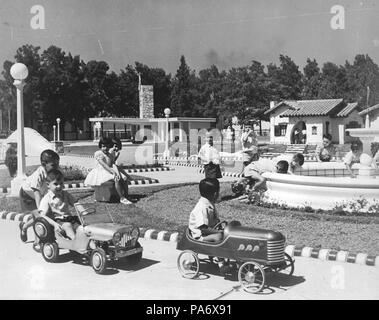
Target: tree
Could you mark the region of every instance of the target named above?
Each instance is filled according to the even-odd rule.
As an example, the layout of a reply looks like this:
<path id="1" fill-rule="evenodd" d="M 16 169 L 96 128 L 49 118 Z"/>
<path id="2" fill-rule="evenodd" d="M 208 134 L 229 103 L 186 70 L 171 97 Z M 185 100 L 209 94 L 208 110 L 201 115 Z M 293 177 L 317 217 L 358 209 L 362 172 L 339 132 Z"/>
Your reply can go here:
<path id="1" fill-rule="evenodd" d="M 281 54 L 279 58 L 280 62 L 280 67 L 278 67 L 274 64 L 270 64 L 267 66 L 268 70 L 268 75 L 270 82 L 269 89 L 270 87 L 271 94 L 274 98 L 274 100 L 282 100 L 286 99 L 291 100 L 296 100 L 300 99 L 303 84 L 302 83 L 302 75 L 300 71 L 298 66 L 294 63 L 290 57 L 282 55 Z"/>
<path id="2" fill-rule="evenodd" d="M 349 84 L 348 82 L 345 68 L 342 66 L 337 66 L 335 63 L 328 62 L 323 65 L 321 77 L 320 82 L 320 86 L 318 94 L 318 99 L 327 99 L 346 98 L 347 94 L 349 90 Z"/>
<path id="3" fill-rule="evenodd" d="M 346 93 L 346 98 L 351 101 L 359 101 L 361 108 L 375 104 L 379 102 L 379 67 L 368 55 L 357 54 L 352 65 L 347 60 L 345 64 L 347 82 L 350 84 L 349 90 Z M 369 99 L 367 102 L 367 87 L 370 87 L 369 94 Z"/>
<path id="4" fill-rule="evenodd" d="M 194 70 L 191 72 L 189 67 L 186 63 L 184 55 L 180 57 L 180 65 L 174 78 L 172 82 L 171 99 L 171 108 L 173 116 L 192 116 L 196 114 L 195 100 L 196 94 L 196 78 Z"/>
<path id="5" fill-rule="evenodd" d="M 320 69 L 318 66 L 318 64 L 315 59 L 312 60 L 308 58 L 307 63 L 303 70 L 304 73 L 303 84 L 302 98 L 305 99 L 316 99 L 319 95 L 319 91 L 321 83 L 321 78 Z"/>

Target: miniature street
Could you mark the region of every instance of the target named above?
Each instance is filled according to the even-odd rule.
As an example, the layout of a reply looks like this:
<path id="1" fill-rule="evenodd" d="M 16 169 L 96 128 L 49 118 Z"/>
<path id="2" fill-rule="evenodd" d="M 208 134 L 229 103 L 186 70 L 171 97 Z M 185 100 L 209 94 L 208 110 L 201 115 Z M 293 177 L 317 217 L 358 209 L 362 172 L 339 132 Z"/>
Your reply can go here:
<path id="1" fill-rule="evenodd" d="M 201 266 L 200 271 L 205 270 L 205 274 L 200 273 L 200 277 L 196 281 L 182 278 L 176 266 L 176 260 L 179 253 L 176 249 L 176 243 L 149 239 L 140 239 L 143 249 L 143 258 L 139 265 L 127 268 L 120 263 L 110 265 L 104 276 L 96 274 L 90 265 L 81 263 L 79 258 L 74 262 L 70 254 L 62 250 L 59 262 L 54 264 L 45 262 L 41 255 L 32 250 L 31 242 L 24 244 L 19 240 L 18 222 L 0 220 L 0 239 L 3 244 L 0 250 L 0 280 L 1 286 L 0 299 L 129 299 L 134 300 L 145 299 L 149 300 L 162 299 L 205 299 L 209 300 L 220 299 L 256 300 L 289 299 L 379 299 L 377 287 L 379 280 L 378 267 L 366 266 L 355 264 L 331 262 L 308 258 L 295 257 L 295 271 L 293 276 L 275 275 L 267 279 L 267 286 L 260 294 L 250 294 L 238 289 L 234 292 L 233 287 L 238 287 L 238 281 L 225 279 L 218 274 L 217 268 L 207 265 Z M 27 236 L 32 240 L 31 229 Z"/>

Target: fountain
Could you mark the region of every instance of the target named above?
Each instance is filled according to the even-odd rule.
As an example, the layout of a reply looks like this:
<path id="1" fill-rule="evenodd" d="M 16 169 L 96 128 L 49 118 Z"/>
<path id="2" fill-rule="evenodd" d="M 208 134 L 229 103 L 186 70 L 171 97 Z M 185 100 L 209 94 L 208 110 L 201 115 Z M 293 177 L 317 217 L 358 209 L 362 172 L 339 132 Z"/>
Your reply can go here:
<path id="1" fill-rule="evenodd" d="M 379 172 L 371 166 L 372 158 L 368 155 L 371 155 L 371 142 L 379 142 L 379 112 L 376 118 L 370 121 L 369 116 L 370 112 L 379 110 L 379 104 L 361 112 L 361 115 L 366 115 L 366 121 L 365 128 L 347 129 L 351 136 L 359 138 L 363 144 L 363 155 L 361 156 L 360 163 L 353 164 L 352 169 L 357 174 L 357 178 L 352 178 L 348 176 L 343 162 L 326 162 L 322 163 L 314 162 L 306 162 L 301 170 L 295 175 L 286 175 L 269 172 L 263 174 L 267 181 L 267 190 L 265 194 L 266 201 L 280 204 L 284 204 L 290 207 L 303 207 L 308 206 L 314 209 L 319 209 L 330 210 L 336 208 L 341 204 L 355 201 L 368 204 L 372 207 L 379 209 Z"/>

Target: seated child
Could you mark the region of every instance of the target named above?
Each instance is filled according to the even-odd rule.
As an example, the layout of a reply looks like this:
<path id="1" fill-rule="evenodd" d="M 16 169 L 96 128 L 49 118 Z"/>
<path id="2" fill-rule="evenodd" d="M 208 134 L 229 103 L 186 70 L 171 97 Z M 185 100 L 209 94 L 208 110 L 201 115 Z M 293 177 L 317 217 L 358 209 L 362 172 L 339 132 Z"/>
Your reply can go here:
<path id="1" fill-rule="evenodd" d="M 120 139 L 116 137 L 113 137 L 111 140 L 113 145 L 109 150 L 109 152 L 113 158 L 113 168 L 117 170 L 118 170 L 118 172 L 128 180 L 132 180 L 132 179 L 122 167 L 122 166 L 117 165 L 117 159 L 118 159 L 120 155 L 120 151 L 122 148 L 122 144 Z"/>
<path id="2" fill-rule="evenodd" d="M 48 191 L 41 201 L 38 210 L 41 216 L 43 216 L 50 224 L 54 226 L 55 231 L 60 232 L 63 230 L 67 236 L 72 240 L 75 238 L 75 233 L 73 225 L 74 220 L 69 210 L 69 206 L 73 206 L 76 201 L 71 194 L 64 190 L 63 175 L 59 170 L 53 169 L 47 173 L 48 185 Z"/>
<path id="3" fill-rule="evenodd" d="M 47 183 L 47 174 L 50 170 L 59 168 L 60 156 L 52 150 L 48 149 L 41 152 L 40 159 L 41 164 L 23 183 L 20 190 L 20 200 L 22 212 L 28 211 L 32 211 L 32 219 L 31 219 L 25 223 L 21 222 L 19 226 L 20 230 L 20 237 L 23 242 L 27 242 L 27 229 L 33 225 L 35 218 L 39 216 L 37 208 L 39 207 L 41 199 L 48 192 Z M 39 240 L 37 236 L 36 237 L 32 248 L 38 252 L 40 251 Z"/>
<path id="4" fill-rule="evenodd" d="M 196 205 L 190 214 L 189 221 L 189 228 L 193 238 L 201 241 L 216 242 L 221 241 L 223 237 L 223 232 L 212 228 L 220 221 L 215 206 L 215 202 L 218 198 L 220 186 L 218 180 L 213 178 L 205 178 L 199 182 L 199 189 L 201 197 Z"/>
<path id="5" fill-rule="evenodd" d="M 120 203 L 128 205 L 132 203 L 127 198 L 128 194 L 128 190 L 127 183 L 122 179 L 121 175 L 116 166 L 113 166 L 114 162 L 113 157 L 108 150 L 113 146 L 111 139 L 102 137 L 99 142 L 99 150 L 95 152 L 94 157 L 96 161 L 96 167 L 89 172 L 84 182 L 85 185 L 94 186 L 99 186 L 108 181 L 113 180 L 115 184 L 115 187 L 120 199 Z"/>
<path id="6" fill-rule="evenodd" d="M 304 158 L 303 154 L 299 153 L 297 153 L 293 155 L 289 154 L 286 154 L 279 156 L 274 159 L 274 161 L 278 161 L 283 160 L 287 161 L 289 164 L 288 173 L 291 174 L 295 174 L 295 170 L 298 169 L 300 169 L 304 163 Z"/>
<path id="7" fill-rule="evenodd" d="M 352 169 L 352 165 L 355 163 L 359 163 L 360 161 L 360 157 L 362 153 L 361 149 L 361 145 L 359 142 L 355 141 L 351 143 L 351 151 L 347 153 L 343 161 L 351 177 L 351 178 L 355 178 L 357 176 L 353 173 Z"/>
<path id="8" fill-rule="evenodd" d="M 336 150 L 333 144 L 332 143 L 332 138 L 331 134 L 324 134 L 323 137 L 322 145 L 317 147 L 315 152 L 316 156 L 316 160 L 319 162 L 329 162 L 336 154 Z"/>

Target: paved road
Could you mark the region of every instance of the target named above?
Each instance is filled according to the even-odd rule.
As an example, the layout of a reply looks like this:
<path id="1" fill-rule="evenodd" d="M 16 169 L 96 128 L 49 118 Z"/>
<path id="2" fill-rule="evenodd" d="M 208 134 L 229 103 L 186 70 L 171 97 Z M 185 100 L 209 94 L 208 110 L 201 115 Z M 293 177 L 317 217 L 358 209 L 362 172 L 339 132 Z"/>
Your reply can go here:
<path id="1" fill-rule="evenodd" d="M 110 267 L 106 275 L 96 275 L 90 266 L 73 261 L 68 253 L 62 252 L 60 262 L 55 264 L 46 263 L 40 254 L 33 252 L 30 243 L 24 244 L 19 240 L 17 222 L 0 220 L 0 240 L 2 244 L 0 251 L 0 299 L 136 299 L 140 300 L 161 299 L 167 300 L 176 299 L 238 299 L 247 300 L 270 299 L 379 299 L 379 268 L 351 264 L 328 262 L 306 258 L 296 258 L 296 266 L 294 275 L 287 278 L 277 276 L 268 280 L 268 287 L 260 294 L 251 294 L 241 291 L 234 291 L 221 298 L 222 293 L 226 293 L 238 285 L 237 281 L 223 279 L 216 270 L 208 267 L 200 269 L 205 272 L 198 280 L 189 280 L 181 277 L 176 266 L 176 260 L 179 253 L 174 242 L 140 239 L 144 248 L 143 259 L 138 267 L 129 269 L 122 265 Z"/>

